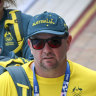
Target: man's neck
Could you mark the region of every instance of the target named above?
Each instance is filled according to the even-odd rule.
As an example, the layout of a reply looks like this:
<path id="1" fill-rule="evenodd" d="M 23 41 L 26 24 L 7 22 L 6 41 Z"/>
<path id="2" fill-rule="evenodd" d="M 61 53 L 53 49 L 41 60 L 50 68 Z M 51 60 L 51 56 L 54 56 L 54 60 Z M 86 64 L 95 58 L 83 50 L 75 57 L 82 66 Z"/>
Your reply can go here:
<path id="1" fill-rule="evenodd" d="M 65 62 L 62 62 L 61 66 L 59 66 L 59 67 L 55 69 L 45 70 L 41 69 L 40 67 L 35 65 L 36 74 L 37 74 L 42 77 L 49 78 L 54 78 L 59 77 L 65 74 L 67 63 L 67 61 L 63 61 Z M 31 67 L 32 69 L 32 65 L 31 63 Z"/>

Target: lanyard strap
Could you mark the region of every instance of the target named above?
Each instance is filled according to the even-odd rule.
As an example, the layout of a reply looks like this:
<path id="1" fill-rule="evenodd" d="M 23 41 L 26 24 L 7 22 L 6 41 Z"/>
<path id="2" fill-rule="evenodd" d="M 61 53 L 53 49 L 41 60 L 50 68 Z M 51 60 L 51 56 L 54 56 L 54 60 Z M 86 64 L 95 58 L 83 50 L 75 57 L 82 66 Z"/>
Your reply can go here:
<path id="1" fill-rule="evenodd" d="M 64 79 L 61 93 L 61 96 L 66 96 L 68 88 L 69 81 L 70 77 L 70 67 L 68 62 L 67 61 L 67 65 Z M 39 87 L 36 77 L 35 73 L 36 75 L 35 70 L 35 64 L 33 62 L 33 68 L 32 66 L 33 70 L 33 80 L 34 92 L 34 96 L 39 96 Z"/>
<path id="2" fill-rule="evenodd" d="M 39 87 L 36 77 L 35 73 L 36 75 L 35 70 L 35 64 L 33 62 L 33 68 L 32 66 L 33 70 L 33 82 L 34 92 L 34 96 L 39 96 Z"/>
<path id="3" fill-rule="evenodd" d="M 69 81 L 70 77 L 70 67 L 68 61 L 67 64 L 65 75 L 62 88 L 61 96 L 66 96 L 68 88 Z"/>

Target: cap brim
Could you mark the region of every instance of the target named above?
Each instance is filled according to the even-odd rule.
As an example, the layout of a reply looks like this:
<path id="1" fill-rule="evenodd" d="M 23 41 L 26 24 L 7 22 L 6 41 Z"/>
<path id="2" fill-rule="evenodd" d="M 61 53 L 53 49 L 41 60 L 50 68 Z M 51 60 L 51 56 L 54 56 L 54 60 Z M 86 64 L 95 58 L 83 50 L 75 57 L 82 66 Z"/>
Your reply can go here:
<path id="1" fill-rule="evenodd" d="M 29 35 L 28 37 L 38 34 L 43 33 L 47 33 L 57 35 L 64 35 L 64 33 L 68 32 L 66 31 L 62 32 L 58 31 L 48 30 L 39 30 L 41 31 L 34 32 L 34 33 Z"/>

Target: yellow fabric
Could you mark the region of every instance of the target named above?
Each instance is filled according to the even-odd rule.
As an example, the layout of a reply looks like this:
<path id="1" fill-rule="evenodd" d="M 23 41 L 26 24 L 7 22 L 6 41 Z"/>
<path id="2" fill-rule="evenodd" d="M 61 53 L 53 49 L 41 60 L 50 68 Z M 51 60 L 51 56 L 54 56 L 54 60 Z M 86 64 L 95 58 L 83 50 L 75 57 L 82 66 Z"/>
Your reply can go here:
<path id="1" fill-rule="evenodd" d="M 12 20 L 6 20 L 5 23 L 5 28 L 8 28 L 8 25 L 6 24 L 14 24 L 14 21 Z"/>
<path id="2" fill-rule="evenodd" d="M 28 89 L 29 89 L 29 87 L 25 85 L 23 85 L 19 83 L 17 83 L 17 86 L 22 87 Z"/>
<path id="3" fill-rule="evenodd" d="M 16 37 L 17 37 L 17 41 L 20 41 L 22 40 L 19 29 L 18 22 L 16 22 L 17 18 L 15 12 L 17 12 L 17 10 L 12 10 L 14 11 L 10 11 L 9 13 L 10 15 L 11 13 L 12 19 L 14 22 L 14 24 L 13 24 Z M 21 42 L 17 42 L 19 43 Z M 20 44 L 18 44 L 18 45 L 19 45 Z"/>
<path id="4" fill-rule="evenodd" d="M 22 90 L 22 96 L 27 96 L 27 90 L 28 89 L 24 88 Z"/>
<path id="5" fill-rule="evenodd" d="M 96 96 L 96 72 L 86 68 L 78 64 L 74 63 L 70 61 L 68 61 L 70 65 L 70 69 L 71 73 L 70 80 L 68 88 L 67 96 Z M 57 78 L 44 78 L 37 75 L 36 75 L 39 85 L 40 96 L 60 96 L 62 87 L 62 84 L 64 79 L 64 75 Z M 0 96 L 18 96 L 16 90 L 16 89 L 12 80 L 9 74 L 7 73 L 9 72 L 6 72 L 0 76 Z M 26 63 L 28 64 L 24 64 L 23 67 L 25 70 L 32 86 L 33 86 L 33 73 L 31 69 L 29 67 L 30 63 Z"/>
<path id="6" fill-rule="evenodd" d="M 7 66 L 11 64 L 11 62 L 17 62 L 17 64 L 20 63 L 20 64 L 24 64 L 23 60 L 20 58 L 15 58 L 17 59 L 12 59 L 5 61 L 0 61 L 0 66 L 6 67 Z M 28 62 L 27 59 L 26 62 Z M 24 60 L 25 60 L 25 59 L 24 58 Z"/>
<path id="7" fill-rule="evenodd" d="M 22 87 L 22 96 L 27 96 L 27 89 L 29 89 L 29 87 L 28 86 L 17 83 L 18 86 L 21 87 Z"/>
<path id="8" fill-rule="evenodd" d="M 15 53 L 16 53 L 21 49 L 23 45 L 24 39 L 20 42 L 19 43 L 18 47 L 14 50 L 12 51 Z"/>

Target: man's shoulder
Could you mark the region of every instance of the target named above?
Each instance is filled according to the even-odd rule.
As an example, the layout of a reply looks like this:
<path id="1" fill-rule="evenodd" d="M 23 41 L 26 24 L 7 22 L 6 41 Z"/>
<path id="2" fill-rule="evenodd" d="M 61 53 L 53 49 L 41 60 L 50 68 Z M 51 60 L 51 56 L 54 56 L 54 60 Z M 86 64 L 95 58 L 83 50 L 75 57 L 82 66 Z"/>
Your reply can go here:
<path id="1" fill-rule="evenodd" d="M 8 71 L 5 72 L 0 75 L 0 78 L 3 78 L 11 76 L 10 75 Z"/>
<path id="2" fill-rule="evenodd" d="M 0 75 L 0 85 L 5 84 L 9 83 L 7 82 L 12 82 L 12 79 L 8 71 L 5 72 Z"/>
<path id="3" fill-rule="evenodd" d="M 96 87 L 95 89 L 96 81 L 96 72 L 93 70 L 87 68 L 77 63 L 75 63 L 71 61 L 68 60 L 70 67 L 70 74 L 71 72 L 70 76 L 70 80 L 69 85 L 70 83 L 69 88 L 69 92 L 71 89 L 72 94 L 76 94 L 74 93 L 77 92 L 76 95 L 78 93 L 79 95 L 81 91 L 82 93 L 81 92 L 82 96 L 85 95 L 83 96 L 88 96 L 86 95 L 91 96 L 91 95 L 94 96 L 96 95 Z"/>
<path id="4" fill-rule="evenodd" d="M 77 74 L 83 76 L 87 77 L 88 76 L 89 77 L 90 76 L 95 78 L 96 80 L 96 71 L 93 70 L 79 64 L 71 61 L 69 60 L 68 60 L 70 67 L 71 73 Z"/>
<path id="5" fill-rule="evenodd" d="M 22 66 L 27 74 L 28 73 L 31 71 L 32 71 L 30 67 L 30 63 L 31 65 L 34 60 L 32 60 L 28 62 L 23 65 Z"/>
<path id="6" fill-rule="evenodd" d="M 34 60 L 30 60 L 30 61 L 22 65 L 22 66 L 24 69 L 24 71 L 27 67 L 28 69 L 30 65 Z"/>
<path id="7" fill-rule="evenodd" d="M 8 71 L 4 72 L 4 73 L 0 75 L 0 96 L 10 96 L 11 93 L 13 95 L 11 96 L 15 95 L 13 96 L 17 96 L 17 93 L 15 85 Z M 6 95 L 6 93 L 7 93 L 7 94 Z"/>

